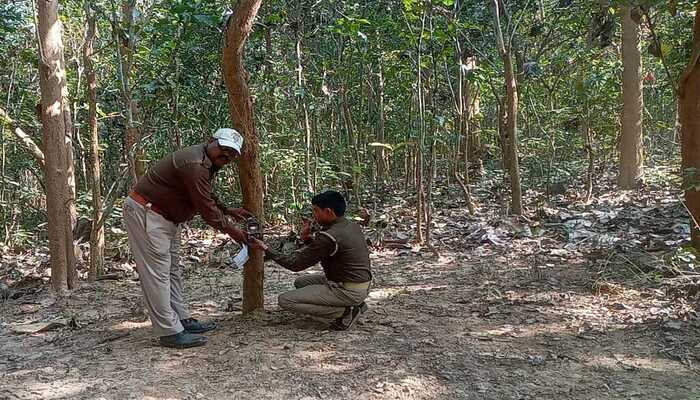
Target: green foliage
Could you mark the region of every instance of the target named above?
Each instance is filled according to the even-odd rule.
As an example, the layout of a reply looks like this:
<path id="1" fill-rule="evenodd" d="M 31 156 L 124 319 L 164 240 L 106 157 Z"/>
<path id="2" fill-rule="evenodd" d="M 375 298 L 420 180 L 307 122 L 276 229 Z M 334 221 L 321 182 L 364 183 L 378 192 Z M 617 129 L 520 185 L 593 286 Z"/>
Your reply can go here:
<path id="1" fill-rule="evenodd" d="M 431 142 L 436 144 L 439 176 L 449 173 L 458 136 L 456 108 L 460 70 L 479 99 L 480 107 L 470 121 L 481 133 L 483 162 L 488 169 L 501 168 L 498 106 L 504 101 L 503 65 L 495 47 L 492 11 L 488 2 L 426 0 L 331 2 L 265 0 L 246 47 L 245 61 L 256 110 L 256 124 L 261 140 L 262 169 L 266 179 L 266 206 L 270 217 L 289 220 L 308 202 L 303 106 L 308 110 L 311 135 L 310 174 L 316 189 L 365 190 L 376 184 L 376 157 L 381 148 L 388 162 L 390 183 L 403 181 L 407 156 L 421 143 L 418 104 L 418 65 L 422 69 L 421 90 L 425 94 L 423 151 L 427 156 Z M 621 66 L 615 4 L 608 10 L 600 10 L 596 1 L 507 1 L 501 26 L 510 41 L 519 92 L 519 129 L 524 188 L 536 188 L 552 180 L 579 181 L 586 166 L 582 129 L 584 120 L 592 133 L 597 170 L 605 170 L 615 155 L 619 127 Z M 145 157 L 149 164 L 176 148 L 175 136 L 179 136 L 183 146 L 203 142 L 219 127 L 231 125 L 221 64 L 223 2 L 211 0 L 158 0 L 138 5 L 134 32 L 136 41 L 131 87 L 139 109 L 137 120 L 148 140 Z M 675 15 L 664 0 L 645 0 L 670 76 L 658 56 L 644 52 L 644 72 L 653 74 L 654 82 L 645 82 L 645 127 L 650 161 L 675 154 L 675 84 L 690 54 L 694 1 L 678 1 Z M 0 63 L 0 92 L 10 115 L 39 143 L 40 131 L 34 108 L 39 98 L 37 74 L 38 61 L 31 1 L 0 5 L 0 49 L 8 62 Z M 119 176 L 123 161 L 124 103 L 120 92 L 115 41 L 127 37 L 123 21 L 111 21 L 118 2 L 102 0 L 91 2 L 97 13 L 98 34 L 96 63 L 104 190 Z M 2 136 L 6 156 L 1 189 L 6 200 L 0 212 L 0 224 L 7 226 L 17 220 L 17 232 L 30 232 L 46 218 L 40 206 L 42 195 L 38 168 L 6 129 Z M 80 214 L 89 214 L 89 171 L 81 171 L 82 146 L 89 149 L 86 121 L 84 77 L 79 75 L 84 26 L 83 0 L 61 2 L 70 102 L 75 105 L 77 168 Z M 602 47 L 592 36 L 594 16 L 600 13 L 612 19 L 611 44 Z M 219 191 L 229 203 L 241 201 L 235 170 L 226 170 L 220 178 Z M 302 85 L 298 81 L 296 38 L 300 38 Z M 643 18 L 644 50 L 652 41 Z M 477 64 L 466 66 L 472 56 Z M 383 109 L 378 108 L 381 92 Z"/>

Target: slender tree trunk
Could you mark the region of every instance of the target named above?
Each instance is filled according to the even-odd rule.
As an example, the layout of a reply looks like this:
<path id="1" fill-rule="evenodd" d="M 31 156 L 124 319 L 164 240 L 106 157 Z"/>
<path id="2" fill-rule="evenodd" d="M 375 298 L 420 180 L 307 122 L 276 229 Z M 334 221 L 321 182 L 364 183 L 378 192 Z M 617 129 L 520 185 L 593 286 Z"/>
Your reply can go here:
<path id="1" fill-rule="evenodd" d="M 594 161 L 593 143 L 590 128 L 590 117 L 586 109 L 586 114 L 584 120 L 581 125 L 582 129 L 583 137 L 585 141 L 585 150 L 587 154 L 588 162 L 587 174 L 586 179 L 586 195 L 585 200 L 587 203 L 591 200 L 593 192 Z"/>
<path id="2" fill-rule="evenodd" d="M 122 4 L 122 21 L 125 26 L 119 27 L 115 11 L 113 16 L 114 22 L 114 38 L 116 42 L 118 67 L 118 73 L 121 85 L 121 91 L 125 109 L 126 117 L 125 142 L 126 152 L 131 168 L 131 174 L 134 184 L 145 171 L 142 150 L 137 150 L 141 137 L 140 124 L 136 121 L 137 107 L 131 88 L 131 79 L 136 40 L 134 15 L 135 5 L 135 0 L 124 0 Z"/>
<path id="3" fill-rule="evenodd" d="M 46 162 L 45 172 L 46 176 L 48 227 L 49 244 L 51 257 L 51 279 L 53 288 L 60 293 L 64 290 L 73 288 L 75 281 L 75 258 L 72 237 L 72 228 L 71 207 L 74 207 L 74 198 L 70 188 L 73 174 L 70 151 L 71 139 L 70 109 L 67 98 L 67 91 L 62 39 L 62 25 L 58 15 L 58 1 L 38 1 L 39 54 L 39 79 L 41 91 L 40 111 Z"/>
<path id="4" fill-rule="evenodd" d="M 265 51 L 266 55 L 265 70 L 266 76 L 271 80 L 269 88 L 270 108 L 270 125 L 269 132 L 277 132 L 278 128 L 277 109 L 277 100 L 275 95 L 276 81 L 276 76 L 273 71 L 273 47 L 271 31 L 272 31 L 272 27 L 268 26 L 265 31 Z"/>
<path id="5" fill-rule="evenodd" d="M 621 6 L 620 11 L 623 29 L 622 44 L 623 75 L 622 79 L 623 103 L 621 135 L 619 146 L 620 153 L 618 182 L 620 189 L 636 189 L 643 183 L 643 138 L 642 134 L 643 108 L 642 75 L 641 77 L 642 60 L 640 50 L 639 27 L 632 17 L 633 10 L 629 3 Z"/>
<path id="6" fill-rule="evenodd" d="M 420 149 L 416 144 L 414 151 L 414 164 L 415 170 L 414 174 L 417 206 L 416 207 L 416 239 L 418 243 L 424 243 L 423 229 L 424 207 L 424 199 L 422 187 L 423 176 L 422 175 L 422 157 L 420 153 Z"/>
<path id="7" fill-rule="evenodd" d="M 691 237 L 694 247 L 700 251 L 700 228 L 698 224 L 700 220 L 700 84 L 700 65 L 698 61 L 700 57 L 700 0 L 696 4 L 696 9 L 693 33 L 693 48 L 689 62 L 679 82 L 679 111 L 681 127 L 682 153 L 682 166 L 683 170 L 686 205 L 691 215 Z"/>
<path id="8" fill-rule="evenodd" d="M 85 71 L 88 108 L 88 124 L 91 137 L 92 172 L 91 177 L 93 216 L 92 228 L 90 238 L 90 266 L 88 278 L 91 282 L 103 273 L 104 259 L 104 224 L 99 224 L 102 214 L 101 174 L 100 157 L 100 148 L 96 108 L 97 97 L 96 86 L 96 75 L 93 62 L 94 46 L 96 31 L 95 18 L 90 1 L 85 1 L 86 25 L 85 43 L 83 49 L 83 60 Z"/>
<path id="9" fill-rule="evenodd" d="M 245 137 L 244 151 L 240 159 L 239 167 L 243 200 L 243 206 L 263 221 L 263 198 L 259 143 L 255 125 L 253 101 L 247 81 L 248 76 L 243 63 L 244 45 L 252 30 L 253 23 L 263 0 L 239 0 L 235 5 L 233 13 L 227 21 L 224 33 L 223 60 L 224 76 L 228 93 L 230 116 L 234 126 Z M 264 307 L 263 284 L 264 273 L 263 266 L 263 255 L 261 251 L 251 249 L 251 256 L 245 267 L 243 289 L 243 312 L 247 313 Z"/>
<path id="10" fill-rule="evenodd" d="M 355 197 L 356 205 L 361 206 L 361 199 L 359 194 L 361 174 L 360 156 L 358 139 L 355 130 L 355 126 L 347 96 L 347 86 L 344 84 L 342 91 L 342 104 L 343 116 L 345 121 L 349 144 L 352 150 L 352 171 L 353 193 Z"/>
<path id="11" fill-rule="evenodd" d="M 507 152 L 506 157 L 508 164 L 511 192 L 511 213 L 518 215 L 523 214 L 519 166 L 518 151 L 517 119 L 518 111 L 518 94 L 511 53 L 510 42 L 506 47 L 500 25 L 500 15 L 498 0 L 493 0 L 494 8 L 494 22 L 496 33 L 497 47 L 503 61 L 504 67 L 506 91 L 506 103 L 505 101 L 507 119 L 506 124 L 506 136 Z"/>
<path id="12" fill-rule="evenodd" d="M 473 84 L 465 77 L 464 79 L 466 99 L 466 123 L 468 127 L 467 133 L 470 137 L 466 141 L 468 152 L 469 153 L 467 158 L 471 164 L 475 165 L 476 173 L 480 175 L 485 174 L 482 156 L 483 151 L 481 140 L 481 130 L 479 118 L 480 110 L 480 97 L 479 86 Z M 466 59 L 465 64 L 467 67 L 467 72 L 477 69 L 477 59 L 474 55 Z"/>
<path id="13" fill-rule="evenodd" d="M 383 60 L 383 54 L 379 56 L 378 79 L 378 125 L 377 138 L 378 142 L 384 144 L 386 140 L 385 133 L 385 88 Z M 385 147 L 381 146 L 377 146 L 375 149 L 375 153 L 377 166 L 377 180 L 382 184 L 386 184 L 387 167 Z"/>
<path id="14" fill-rule="evenodd" d="M 456 124 L 458 131 L 454 162 L 453 175 L 462 190 L 470 216 L 474 214 L 475 210 L 470 191 L 469 166 L 469 156 L 470 140 L 469 129 L 470 109 L 469 103 L 470 93 L 468 82 L 465 75 L 465 71 L 460 62 L 459 65 L 458 82 L 456 100 Z M 461 57 L 461 50 L 457 41 L 455 41 L 457 48 L 456 50 L 458 61 Z M 460 175 L 460 165 L 463 161 L 464 175 Z"/>
<path id="15" fill-rule="evenodd" d="M 311 126 L 309 122 L 309 110 L 306 101 L 306 88 L 304 84 L 304 65 L 301 47 L 301 41 L 304 34 L 304 17 L 302 14 L 302 1 L 297 4 L 297 20 L 296 39 L 297 73 L 297 78 L 299 106 L 301 110 L 302 114 L 301 118 L 304 125 L 304 177 L 306 180 L 306 189 L 313 194 L 314 188 L 311 176 Z"/>
<path id="16" fill-rule="evenodd" d="M 418 118 L 419 130 L 415 153 L 416 158 L 415 163 L 416 172 L 415 177 L 415 184 L 417 199 L 417 213 L 416 236 L 418 243 L 423 243 L 424 239 L 422 227 L 422 223 L 424 216 L 424 205 L 423 166 L 423 157 L 425 133 L 425 104 L 423 82 L 422 57 L 423 55 L 423 41 L 425 29 L 425 24 L 429 9 L 427 6 L 422 17 L 417 50 L 417 92 Z"/>

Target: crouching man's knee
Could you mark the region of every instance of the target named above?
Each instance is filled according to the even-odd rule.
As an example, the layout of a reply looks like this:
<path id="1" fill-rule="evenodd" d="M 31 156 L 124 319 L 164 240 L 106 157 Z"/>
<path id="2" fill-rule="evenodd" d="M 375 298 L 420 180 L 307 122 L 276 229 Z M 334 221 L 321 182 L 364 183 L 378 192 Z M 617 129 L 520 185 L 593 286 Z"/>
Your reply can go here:
<path id="1" fill-rule="evenodd" d="M 293 306 L 295 302 L 291 299 L 289 292 L 281 293 L 278 297 L 278 303 L 279 307 L 285 310 L 291 311 L 295 310 Z"/>

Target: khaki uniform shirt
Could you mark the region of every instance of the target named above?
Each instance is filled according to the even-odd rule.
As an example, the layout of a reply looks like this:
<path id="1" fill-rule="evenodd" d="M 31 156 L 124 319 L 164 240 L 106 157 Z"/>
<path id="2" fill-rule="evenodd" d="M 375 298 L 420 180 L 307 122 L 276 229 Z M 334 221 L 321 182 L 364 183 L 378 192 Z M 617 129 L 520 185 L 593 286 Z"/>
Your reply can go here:
<path id="1" fill-rule="evenodd" d="M 267 251 L 268 256 L 284 267 L 292 271 L 300 271 L 308 268 L 320 262 L 323 268 L 326 277 L 329 281 L 340 282 L 369 282 L 372 278 L 368 248 L 364 235 L 360 226 L 341 217 L 316 234 L 308 246 L 297 252 L 286 254 L 269 249 Z"/>
<path id="2" fill-rule="evenodd" d="M 233 223 L 225 214 L 226 208 L 212 193 L 212 182 L 218 169 L 213 165 L 206 153 L 206 144 L 200 144 L 185 148 L 170 154 L 159 161 L 144 175 L 138 181 L 134 190 L 150 202 L 171 222 L 178 224 L 192 219 L 198 212 L 208 225 L 225 232 L 233 227 Z"/>

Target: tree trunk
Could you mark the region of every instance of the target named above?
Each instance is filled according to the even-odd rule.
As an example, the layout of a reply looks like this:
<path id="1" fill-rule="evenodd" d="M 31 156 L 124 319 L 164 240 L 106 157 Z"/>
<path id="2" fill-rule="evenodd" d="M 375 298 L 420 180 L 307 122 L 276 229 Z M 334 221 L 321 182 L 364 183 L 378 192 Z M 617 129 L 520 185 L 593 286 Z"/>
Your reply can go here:
<path id="1" fill-rule="evenodd" d="M 297 32 L 296 45 L 297 67 L 297 80 L 299 91 L 298 97 L 299 97 L 300 108 L 302 109 L 302 115 L 304 134 L 305 157 L 304 159 L 305 165 L 304 173 L 305 171 L 306 189 L 310 192 L 314 192 L 311 175 L 311 143 L 312 139 L 309 118 L 308 109 L 306 101 L 306 90 L 304 84 L 301 40 L 302 32 Z M 301 21 L 299 21 L 299 29 L 303 26 Z"/>
<path id="2" fill-rule="evenodd" d="M 466 142 L 468 153 L 467 159 L 474 165 L 478 175 L 485 174 L 482 156 L 481 129 L 479 120 L 480 108 L 480 94 L 478 85 L 474 85 L 464 76 L 465 86 L 464 92 L 467 103 L 465 104 L 466 110 L 466 120 L 465 122 L 468 126 L 467 133 L 469 136 Z M 467 72 L 477 69 L 477 60 L 475 56 L 471 56 L 466 59 L 465 64 L 467 68 Z"/>
<path id="3" fill-rule="evenodd" d="M 416 193 L 416 238 L 417 242 L 422 244 L 424 241 L 422 222 L 425 215 L 424 210 L 424 200 L 422 184 L 423 179 L 422 172 L 423 171 L 421 149 L 417 144 L 414 149 L 415 155 L 414 167 L 415 169 L 414 178 L 415 182 L 414 182 Z"/>
<path id="4" fill-rule="evenodd" d="M 463 192 L 468 211 L 470 215 L 474 215 L 475 210 L 471 195 L 470 188 L 469 170 L 470 144 L 469 123 L 471 108 L 469 103 L 470 95 L 470 87 L 461 60 L 461 50 L 457 41 L 457 55 L 459 63 L 458 82 L 456 100 L 456 124 L 458 131 L 453 172 L 453 175 Z M 467 71 L 472 64 L 471 56 L 466 62 Z M 460 173 L 460 167 L 462 160 L 465 172 L 463 176 Z"/>
<path id="5" fill-rule="evenodd" d="M 623 73 L 622 79 L 623 103 L 621 135 L 619 146 L 620 151 L 618 184 L 621 189 L 636 189 L 643 183 L 643 143 L 642 139 L 643 101 L 641 67 L 642 69 L 642 60 L 640 52 L 640 42 L 638 25 L 632 18 L 632 7 L 628 4 L 623 4 L 620 9 L 623 30 L 622 41 L 622 51 Z"/>
<path id="6" fill-rule="evenodd" d="M 581 124 L 584 141 L 585 150 L 587 154 L 588 164 L 586 179 L 585 186 L 586 184 L 586 192 L 585 201 L 587 204 L 591 200 L 593 192 L 594 159 L 593 144 L 590 128 L 590 118 L 587 105 L 586 106 L 586 114 Z"/>
<path id="7" fill-rule="evenodd" d="M 254 109 L 253 101 L 247 81 L 248 75 L 243 63 L 244 45 L 252 30 L 254 20 L 260 7 L 262 0 L 241 0 L 236 3 L 232 14 L 226 22 L 224 34 L 223 57 L 223 71 L 227 89 L 231 120 L 234 126 L 245 137 L 244 151 L 240 159 L 239 167 L 243 200 L 243 206 L 257 216 L 263 222 L 263 202 L 262 179 L 260 168 L 259 142 L 255 126 Z M 243 312 L 246 313 L 263 308 L 264 304 L 263 287 L 264 269 L 262 251 L 251 249 L 251 256 L 245 266 L 243 288 Z"/>
<path id="8" fill-rule="evenodd" d="M 494 22 L 496 33 L 497 47 L 503 61 L 504 65 L 506 92 L 506 103 L 505 101 L 507 119 L 506 124 L 506 145 L 507 151 L 505 159 L 507 160 L 509 173 L 511 192 L 511 212 L 517 215 L 521 215 L 523 211 L 522 206 L 522 201 L 518 154 L 517 120 L 518 108 L 518 97 L 517 86 L 514 73 L 511 53 L 510 42 L 506 47 L 500 25 L 499 7 L 498 0 L 494 0 Z"/>
<path id="9" fill-rule="evenodd" d="M 361 166 L 359 146 L 360 146 L 353 119 L 352 118 L 352 114 L 347 95 L 347 86 L 345 83 L 342 89 L 341 104 L 346 127 L 349 145 L 351 147 L 352 155 L 352 173 L 353 193 L 357 206 L 361 206 L 361 199 L 359 194 L 361 178 Z"/>
<path id="10" fill-rule="evenodd" d="M 271 81 L 268 88 L 270 105 L 269 110 L 270 123 L 269 132 L 277 132 L 278 128 L 277 105 L 277 100 L 275 94 L 275 89 L 277 86 L 277 79 L 273 70 L 273 58 L 274 60 L 272 37 L 272 26 L 268 26 L 265 31 L 265 50 L 266 58 L 264 70 L 266 75 Z"/>
<path id="11" fill-rule="evenodd" d="M 383 67 L 382 55 L 380 55 L 378 63 L 379 63 L 378 80 L 378 121 L 377 142 L 384 144 L 386 140 L 385 135 L 385 92 L 384 94 L 385 86 Z M 386 184 L 387 180 L 387 166 L 385 149 L 382 145 L 375 147 L 375 153 L 377 168 L 377 179 L 380 184 Z"/>
<path id="12" fill-rule="evenodd" d="M 688 64 L 679 82 L 679 113 L 681 126 L 682 152 L 682 163 L 686 205 L 691 215 L 691 239 L 695 248 L 700 250 L 700 228 L 697 224 L 700 220 L 700 96 L 700 64 L 698 60 L 700 56 L 700 0 L 696 4 L 696 9 L 693 33 L 693 50 Z"/>
<path id="13" fill-rule="evenodd" d="M 422 244 L 424 241 L 422 226 L 422 222 L 425 215 L 424 210 L 425 205 L 424 203 L 423 168 L 423 160 L 425 129 L 425 103 L 423 83 L 422 57 L 423 55 L 423 43 L 426 19 L 430 8 L 426 7 L 422 17 L 421 28 L 419 35 L 416 64 L 417 62 L 417 91 L 418 119 L 419 131 L 416 145 L 415 154 L 416 159 L 415 164 L 416 171 L 415 176 L 415 186 L 417 199 L 416 238 L 417 242 Z"/>
<path id="14" fill-rule="evenodd" d="M 127 157 L 131 168 L 131 174 L 134 185 L 139 177 L 145 173 L 142 151 L 137 148 L 141 138 L 140 124 L 136 121 L 137 109 L 137 105 L 133 98 L 133 94 L 131 88 L 131 79 L 133 63 L 133 57 L 135 50 L 136 42 L 135 23 L 134 18 L 135 0 L 124 0 L 122 4 L 122 22 L 125 24 L 121 28 L 127 30 L 124 32 L 120 29 L 115 29 L 114 38 L 116 42 L 118 63 L 118 70 L 121 86 L 121 91 L 126 114 L 125 145 Z M 113 17 L 115 28 L 117 25 L 116 12 Z"/>
<path id="15" fill-rule="evenodd" d="M 70 187 L 73 174 L 70 155 L 71 139 L 70 109 L 67 99 L 66 73 L 64 62 L 62 38 L 62 25 L 58 15 L 58 1 L 38 1 L 39 52 L 39 78 L 41 93 L 40 112 L 46 161 L 45 173 L 46 177 L 48 228 L 49 243 L 51 258 L 51 279 L 53 288 L 59 292 L 73 288 L 75 281 L 75 258 L 72 237 L 72 228 L 71 207 L 75 205 Z"/>
<path id="16" fill-rule="evenodd" d="M 96 31 L 95 18 L 90 1 L 86 1 L 84 6 L 86 15 L 86 25 L 85 43 L 83 49 L 83 58 L 86 80 L 86 94 L 88 105 L 88 124 L 91 137 L 92 172 L 91 177 L 93 216 L 90 240 L 90 267 L 88 275 L 88 280 L 93 281 L 99 276 L 103 274 L 104 258 L 104 224 L 99 224 L 102 217 L 102 203 L 101 184 L 100 147 L 97 120 L 96 105 L 97 99 L 96 84 L 96 75 L 93 62 L 94 46 Z"/>

